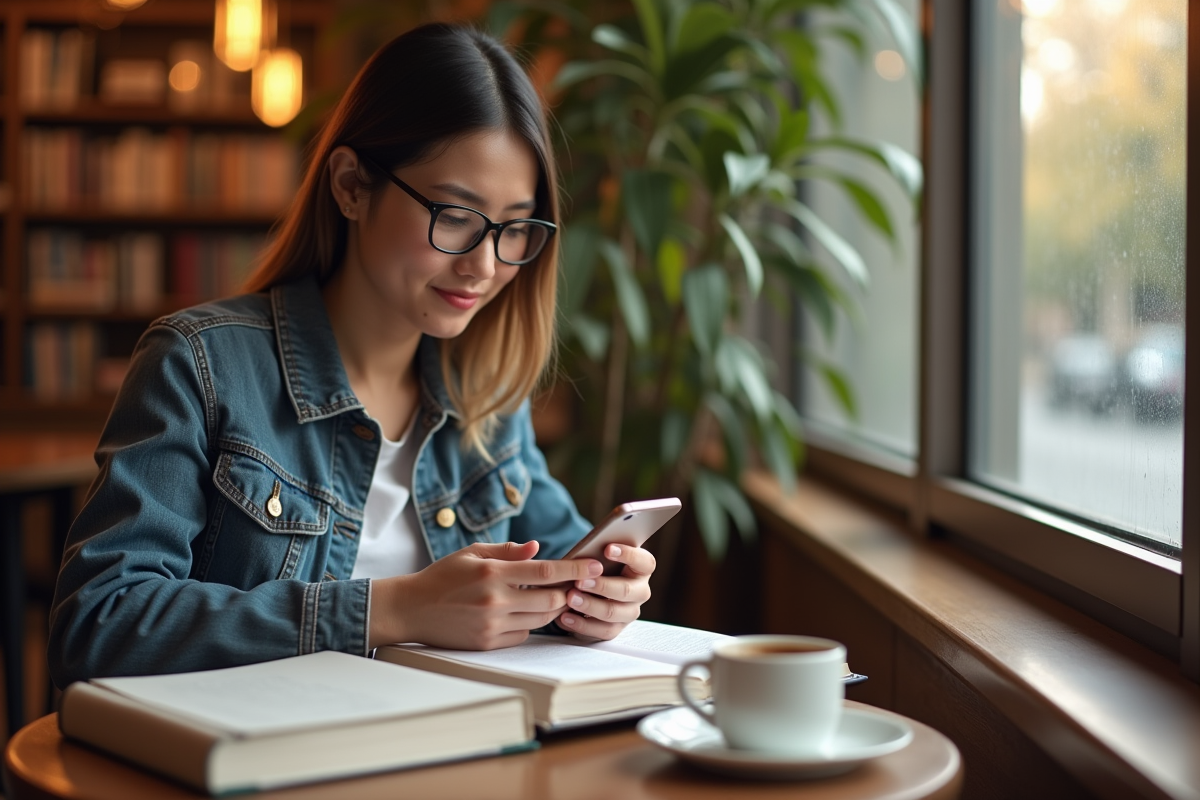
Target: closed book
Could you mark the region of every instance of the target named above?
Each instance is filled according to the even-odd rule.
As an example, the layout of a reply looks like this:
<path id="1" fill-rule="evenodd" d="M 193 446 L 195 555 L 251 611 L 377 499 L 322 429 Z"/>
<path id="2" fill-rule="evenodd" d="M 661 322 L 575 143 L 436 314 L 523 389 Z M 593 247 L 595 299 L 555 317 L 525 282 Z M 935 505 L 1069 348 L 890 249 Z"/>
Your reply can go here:
<path id="1" fill-rule="evenodd" d="M 63 735 L 217 796 L 515 751 L 535 747 L 528 699 L 518 691 L 411 669 L 356 656 L 327 651 L 270 662 L 209 671 L 169 675 L 96 679 L 69 685 L 63 695 L 59 721 Z"/>

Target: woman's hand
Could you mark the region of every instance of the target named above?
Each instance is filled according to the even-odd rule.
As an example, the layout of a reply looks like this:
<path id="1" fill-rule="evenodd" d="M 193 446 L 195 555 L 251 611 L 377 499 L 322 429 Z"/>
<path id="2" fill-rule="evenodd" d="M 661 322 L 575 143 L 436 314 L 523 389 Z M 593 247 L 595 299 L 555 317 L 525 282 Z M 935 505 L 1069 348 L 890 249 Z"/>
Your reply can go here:
<path id="1" fill-rule="evenodd" d="M 656 566 L 654 556 L 648 551 L 641 548 L 613 544 L 606 547 L 604 555 L 608 560 L 625 564 L 620 576 L 589 576 L 575 580 L 575 586 L 567 592 L 568 609 L 558 616 L 557 625 L 581 638 L 607 640 L 616 637 L 626 625 L 640 617 L 640 606 L 648 600 L 651 594 L 648 581 Z"/>
<path id="2" fill-rule="evenodd" d="M 567 606 L 567 592 L 573 582 L 579 584 L 602 574 L 602 565 L 594 559 L 575 559 L 568 561 L 532 560 L 539 548 L 537 540 L 525 543 L 473 544 L 441 559 L 417 573 L 372 581 L 369 642 L 371 648 L 393 642 L 414 642 L 455 649 L 486 650 L 518 645 L 534 630 L 557 618 Z"/>

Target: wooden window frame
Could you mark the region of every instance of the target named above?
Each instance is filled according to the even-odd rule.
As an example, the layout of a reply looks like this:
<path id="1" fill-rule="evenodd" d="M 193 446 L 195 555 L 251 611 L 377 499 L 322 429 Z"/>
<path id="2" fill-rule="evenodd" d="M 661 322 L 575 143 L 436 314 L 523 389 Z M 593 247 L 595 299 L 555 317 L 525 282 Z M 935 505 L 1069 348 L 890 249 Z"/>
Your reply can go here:
<path id="1" fill-rule="evenodd" d="M 921 8 L 929 68 L 922 111 L 921 147 L 926 170 L 920 265 L 918 423 L 918 455 L 915 462 L 884 455 L 833 437 L 816 435 L 809 438 L 808 473 L 850 487 L 857 493 L 905 512 L 916 536 L 944 536 L 1119 631 L 1178 661 L 1184 675 L 1200 682 L 1200 291 L 1200 280 L 1189 282 L 1186 301 L 1182 556 L 1178 561 L 1128 544 L 1080 522 L 967 480 L 966 461 L 969 380 L 972 144 L 971 75 L 972 3 L 958 0 L 923 0 Z M 1200 153 L 1200 14 L 1188 12 L 1187 146 L 1190 153 Z M 1186 273 L 1200 276 L 1200 224 L 1186 232 Z M 1188 208 L 1200 194 L 1200 158 L 1189 158 L 1186 175 Z"/>

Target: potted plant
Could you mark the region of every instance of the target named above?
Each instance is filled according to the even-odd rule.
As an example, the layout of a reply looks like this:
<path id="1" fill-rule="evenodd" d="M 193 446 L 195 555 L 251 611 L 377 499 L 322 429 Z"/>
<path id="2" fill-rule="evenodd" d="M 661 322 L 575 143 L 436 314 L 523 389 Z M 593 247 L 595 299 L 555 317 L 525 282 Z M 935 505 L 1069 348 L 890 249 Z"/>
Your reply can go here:
<path id="1" fill-rule="evenodd" d="M 865 286 L 869 269 L 860 254 L 804 201 L 805 183 L 824 180 L 841 187 L 878 234 L 893 241 L 896 229 L 882 200 L 855 176 L 820 160 L 826 152 L 848 153 L 879 165 L 918 203 L 923 174 L 916 158 L 887 143 L 857 141 L 838 135 L 840 102 L 821 72 L 823 46 L 834 39 L 866 56 L 863 27 L 881 21 L 910 65 L 920 65 L 919 39 L 913 23 L 894 0 L 695 0 L 633 0 L 628 13 L 599 21 L 580 4 L 494 3 L 493 28 L 519 29 L 542 69 L 558 67 L 551 85 L 561 137 L 560 155 L 569 205 L 562 247 L 563 373 L 584 401 L 577 405 L 583 419 L 557 447 L 577 497 L 596 516 L 602 516 L 619 496 L 690 495 L 703 541 L 714 560 L 723 556 L 732 525 L 744 536 L 754 535 L 755 520 L 738 479 L 755 454 L 790 488 L 804 453 L 800 417 L 789 399 L 772 386 L 773 360 L 765 347 L 746 333 L 746 321 L 767 302 L 798 300 L 832 338 L 836 307 L 854 302 L 832 277 L 839 270 Z M 816 363 L 817 371 L 852 414 L 853 390 L 834 364 Z M 817 133 L 816 116 L 823 116 L 831 133 Z M 567 55 L 560 67 L 546 52 Z"/>

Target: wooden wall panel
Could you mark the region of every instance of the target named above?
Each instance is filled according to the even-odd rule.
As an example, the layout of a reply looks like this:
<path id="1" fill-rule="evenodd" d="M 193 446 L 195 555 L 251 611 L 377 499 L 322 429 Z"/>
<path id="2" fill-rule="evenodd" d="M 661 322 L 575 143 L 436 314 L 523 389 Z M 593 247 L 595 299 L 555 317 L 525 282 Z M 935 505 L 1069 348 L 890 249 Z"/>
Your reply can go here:
<path id="1" fill-rule="evenodd" d="M 1013 800 L 1017 798 L 1056 800 L 1082 800 L 1095 797 L 1052 760 L 993 706 L 926 650 L 905 634 L 896 634 L 895 711 L 930 725 L 946 735 L 959 747 L 966 768 L 962 800 Z"/>

